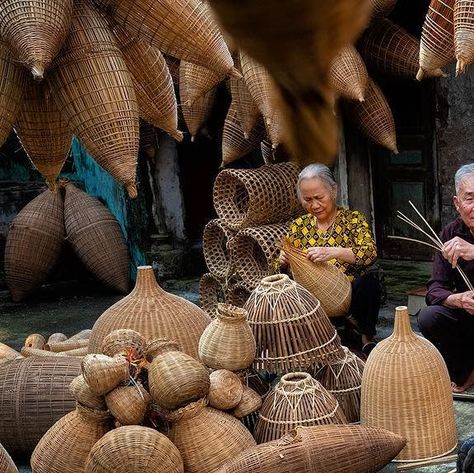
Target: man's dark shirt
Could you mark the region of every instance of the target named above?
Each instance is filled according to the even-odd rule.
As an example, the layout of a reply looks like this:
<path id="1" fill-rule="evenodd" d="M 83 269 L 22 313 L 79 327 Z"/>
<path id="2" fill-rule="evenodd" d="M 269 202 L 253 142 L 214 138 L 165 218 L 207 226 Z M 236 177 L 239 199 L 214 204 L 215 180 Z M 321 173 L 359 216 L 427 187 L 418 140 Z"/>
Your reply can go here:
<path id="1" fill-rule="evenodd" d="M 441 252 L 437 251 L 434 258 L 431 278 L 427 284 L 428 290 L 426 297 L 426 301 L 428 305 L 440 305 L 450 294 L 465 292 L 468 288 L 457 270 L 442 256 Z M 440 234 L 440 239 L 445 242 L 457 236 L 469 243 L 474 245 L 474 237 L 468 228 L 460 218 L 445 227 Z M 470 281 L 474 282 L 474 261 L 465 261 L 461 259 L 457 263 L 463 270 Z"/>

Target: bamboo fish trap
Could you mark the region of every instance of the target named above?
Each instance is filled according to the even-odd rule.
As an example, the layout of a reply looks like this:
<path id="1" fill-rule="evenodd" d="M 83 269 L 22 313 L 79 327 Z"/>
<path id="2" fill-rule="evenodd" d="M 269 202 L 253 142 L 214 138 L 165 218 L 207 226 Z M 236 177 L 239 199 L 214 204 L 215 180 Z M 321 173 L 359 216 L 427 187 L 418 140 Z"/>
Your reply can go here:
<path id="1" fill-rule="evenodd" d="M 221 219 L 214 219 L 206 224 L 203 234 L 203 251 L 206 264 L 210 272 L 218 278 L 223 279 L 228 278 L 232 272 L 232 268 L 229 248 L 228 248 L 230 240 L 235 236 L 236 232 L 225 225 Z"/>
<path id="2" fill-rule="evenodd" d="M 456 70 L 457 74 L 464 72 L 467 66 L 473 62 L 474 62 L 474 11 L 472 2 L 465 0 L 457 0 L 454 4 L 454 31 L 455 53 L 457 61 Z"/>
<path id="3" fill-rule="evenodd" d="M 224 285 L 225 283 L 220 280 L 211 273 L 206 273 L 201 277 L 199 286 L 200 302 L 201 307 L 210 317 L 215 318 L 217 307 L 218 302 L 225 302 L 226 292 Z"/>
<path id="4" fill-rule="evenodd" d="M 191 141 L 194 141 L 195 137 L 209 118 L 213 108 L 216 96 L 216 89 L 213 89 L 203 96 L 195 101 L 192 105 L 181 104 L 181 109 L 185 123 L 191 136 Z"/>

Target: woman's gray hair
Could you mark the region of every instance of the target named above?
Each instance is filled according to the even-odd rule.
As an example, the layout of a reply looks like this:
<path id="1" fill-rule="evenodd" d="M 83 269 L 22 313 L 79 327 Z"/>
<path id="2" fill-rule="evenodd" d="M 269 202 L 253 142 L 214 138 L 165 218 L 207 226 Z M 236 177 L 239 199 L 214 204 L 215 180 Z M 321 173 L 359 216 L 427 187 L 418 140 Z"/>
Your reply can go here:
<path id="1" fill-rule="evenodd" d="M 467 164 L 460 167 L 457 171 L 454 178 L 455 182 L 455 187 L 456 195 L 457 195 L 461 186 L 462 181 L 468 176 L 472 174 L 474 174 L 474 163 L 470 163 L 472 164 Z"/>
<path id="2" fill-rule="evenodd" d="M 323 164 L 316 163 L 306 166 L 299 174 L 296 189 L 297 195 L 299 200 L 301 200 L 301 196 L 300 185 L 301 181 L 309 179 L 313 179 L 317 178 L 322 180 L 327 186 L 330 190 L 334 190 L 337 185 L 334 175 L 330 168 Z"/>

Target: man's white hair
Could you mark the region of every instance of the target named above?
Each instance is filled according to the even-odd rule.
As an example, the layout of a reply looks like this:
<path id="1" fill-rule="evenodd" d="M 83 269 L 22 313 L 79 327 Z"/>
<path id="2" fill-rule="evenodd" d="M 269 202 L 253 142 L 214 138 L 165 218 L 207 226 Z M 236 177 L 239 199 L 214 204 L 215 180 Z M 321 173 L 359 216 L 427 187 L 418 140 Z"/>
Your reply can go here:
<path id="1" fill-rule="evenodd" d="M 470 175 L 474 175 L 474 163 L 470 163 L 472 164 L 467 164 L 460 167 L 457 171 L 454 178 L 455 182 L 455 187 L 456 195 L 458 195 L 462 182 L 466 177 Z"/>

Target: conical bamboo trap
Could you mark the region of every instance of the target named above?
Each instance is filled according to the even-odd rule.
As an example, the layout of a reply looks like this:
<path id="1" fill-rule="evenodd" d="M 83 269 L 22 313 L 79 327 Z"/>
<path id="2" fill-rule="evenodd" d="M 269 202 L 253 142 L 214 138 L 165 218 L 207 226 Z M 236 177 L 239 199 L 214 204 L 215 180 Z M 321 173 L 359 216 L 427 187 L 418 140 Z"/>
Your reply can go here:
<path id="1" fill-rule="evenodd" d="M 38 80 L 43 79 L 43 73 L 49 66 L 60 50 L 67 36 L 71 22 L 73 6 L 73 0 L 26 0 L 19 2 L 15 0 L 4 0 L 2 4 L 0 15 L 0 35 L 10 46 L 22 64 L 31 70 L 33 76 Z"/>
<path id="2" fill-rule="evenodd" d="M 295 281 L 304 287 L 320 301 L 322 308 L 329 317 L 334 317 L 346 315 L 349 311 L 351 302 L 352 293 L 352 289 L 350 281 L 347 276 L 333 265 L 327 262 L 315 263 L 309 260 L 303 251 L 293 246 L 291 242 L 285 238 L 283 242 L 283 248 L 288 258 Z"/>
<path id="3" fill-rule="evenodd" d="M 13 461 L 8 453 L 0 443 L 0 471 L 3 473 L 18 473 L 18 471 Z"/>
<path id="4" fill-rule="evenodd" d="M 237 230 L 247 227 L 265 224 L 285 222 L 300 210 L 300 204 L 297 198 L 295 188 L 298 175 L 298 167 L 291 163 L 282 163 L 273 165 L 265 165 L 255 169 L 226 169 L 220 172 L 215 181 L 213 194 L 215 208 L 218 215 L 227 226 Z"/>
<path id="5" fill-rule="evenodd" d="M 322 367 L 315 372 L 315 377 L 338 401 L 349 423 L 355 423 L 360 421 L 360 395 L 363 371 L 365 364 L 361 359 L 347 349 L 347 347 L 343 347 L 344 349 L 345 357 L 330 364 Z"/>
<path id="6" fill-rule="evenodd" d="M 264 278 L 252 292 L 244 307 L 248 313 L 248 320 L 256 340 L 257 352 L 256 358 L 253 366 L 258 370 L 266 370 L 272 372 L 287 372 L 297 370 L 304 370 L 315 364 L 320 365 L 327 364 L 344 356 L 336 330 L 322 309 L 319 301 L 305 289 L 285 275 L 281 274 Z"/>
<path id="7" fill-rule="evenodd" d="M 181 109 L 185 123 L 191 136 L 191 141 L 193 141 L 195 137 L 207 121 L 212 111 L 216 96 L 216 89 L 212 89 L 202 97 L 196 100 L 193 105 L 181 104 Z"/>
<path id="8" fill-rule="evenodd" d="M 301 372 L 292 372 L 284 375 L 274 389 L 266 398 L 259 412 L 259 417 L 255 427 L 254 435 L 258 444 L 278 439 L 293 429 L 301 426 L 308 427 L 316 425 L 339 424 L 347 423 L 346 418 L 335 397 L 331 394 L 317 381 L 307 373 Z"/>
<path id="9" fill-rule="evenodd" d="M 454 32 L 455 54 L 457 61 L 456 72 L 460 73 L 465 71 L 466 67 L 474 61 L 474 10 L 472 2 L 468 0 L 456 0 L 454 4 Z"/>
<path id="10" fill-rule="evenodd" d="M 30 334 L 24 341 L 24 346 L 27 347 L 42 349 L 45 347 L 46 341 L 44 337 L 40 334 Z"/>
<path id="11" fill-rule="evenodd" d="M 279 252 L 279 243 L 288 230 L 288 223 L 281 224 L 263 225 L 256 227 L 252 227 L 239 231 L 229 244 L 231 257 L 235 271 L 248 287 L 256 287 L 263 278 L 271 274 L 272 270 L 272 265 Z"/>
<path id="12" fill-rule="evenodd" d="M 436 348 L 427 340 L 414 334 L 411 328 L 407 307 L 401 306 L 395 309 L 395 323 L 393 335 L 378 344 L 366 362 L 362 380 L 361 403 L 361 423 L 368 426 L 382 427 L 406 437 L 407 445 L 397 457 L 398 461 L 418 461 L 432 459 L 446 455 L 457 447 L 457 438 L 450 379 L 444 360 Z"/>
<path id="13" fill-rule="evenodd" d="M 203 234 L 203 251 L 206 264 L 210 272 L 218 278 L 223 279 L 230 277 L 232 270 L 229 247 L 230 240 L 235 236 L 236 232 L 226 226 L 221 219 L 214 219 L 206 224 Z"/>
<path id="14" fill-rule="evenodd" d="M 74 378 L 69 386 L 69 390 L 72 395 L 77 402 L 86 407 L 93 409 L 101 410 L 105 410 L 106 406 L 105 401 L 103 396 L 98 396 L 93 392 L 88 384 L 85 380 L 82 374 Z"/>
<path id="15" fill-rule="evenodd" d="M 32 290 L 37 287 L 43 282 L 58 260 L 65 236 L 63 218 L 63 199 L 58 189 L 54 191 L 47 190 L 34 199 L 21 210 L 12 223 L 6 240 L 5 253 L 5 265 L 6 281 L 14 301 L 20 301 Z"/>
<path id="16" fill-rule="evenodd" d="M 206 273 L 201 276 L 199 287 L 200 301 L 201 308 L 211 317 L 214 318 L 216 314 L 217 306 L 218 302 L 225 302 L 226 292 L 224 285 L 225 283 L 211 273 Z"/>
<path id="17" fill-rule="evenodd" d="M 130 197 L 136 197 L 137 193 L 135 182 L 139 140 L 139 113 L 132 79 L 116 41 L 105 20 L 97 11 L 87 5 L 84 0 L 76 0 L 74 6 L 73 22 L 66 42 L 54 64 L 54 68 L 48 76 L 49 83 L 54 92 L 53 96 L 57 105 L 71 129 L 87 150 L 102 167 L 120 182 L 124 184 Z"/>

